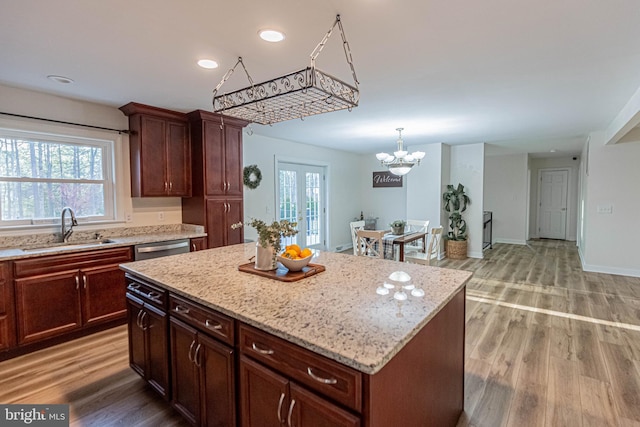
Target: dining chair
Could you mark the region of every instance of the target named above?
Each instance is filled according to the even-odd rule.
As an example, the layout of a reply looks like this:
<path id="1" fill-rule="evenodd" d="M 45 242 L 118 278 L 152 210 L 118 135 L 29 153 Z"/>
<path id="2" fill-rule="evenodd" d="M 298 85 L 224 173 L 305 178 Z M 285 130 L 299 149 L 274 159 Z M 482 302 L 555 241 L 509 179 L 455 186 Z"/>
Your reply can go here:
<path id="1" fill-rule="evenodd" d="M 366 230 L 362 229 L 357 231 L 357 240 L 356 244 L 357 250 L 356 256 L 363 256 L 376 257 L 384 259 L 384 251 L 383 236 L 388 232 L 384 230 Z"/>
<path id="2" fill-rule="evenodd" d="M 412 220 L 410 219 L 406 221 L 407 225 L 406 232 L 409 233 L 422 232 L 427 233 L 429 229 L 429 220 Z M 424 240 L 420 239 L 413 242 L 407 243 L 405 246 L 405 251 L 424 251 L 425 249 L 423 246 L 423 241 Z"/>
<path id="3" fill-rule="evenodd" d="M 441 225 L 436 227 L 432 227 L 429 238 L 428 248 L 426 252 L 414 251 L 405 254 L 405 260 L 408 262 L 413 262 L 426 265 L 430 265 L 432 258 L 440 259 L 440 250 L 443 227 Z"/>
<path id="4" fill-rule="evenodd" d="M 359 230 L 363 230 L 365 226 L 365 220 L 362 220 L 358 221 L 350 222 L 351 238 L 352 236 L 353 254 L 357 256 L 357 231 Z"/>

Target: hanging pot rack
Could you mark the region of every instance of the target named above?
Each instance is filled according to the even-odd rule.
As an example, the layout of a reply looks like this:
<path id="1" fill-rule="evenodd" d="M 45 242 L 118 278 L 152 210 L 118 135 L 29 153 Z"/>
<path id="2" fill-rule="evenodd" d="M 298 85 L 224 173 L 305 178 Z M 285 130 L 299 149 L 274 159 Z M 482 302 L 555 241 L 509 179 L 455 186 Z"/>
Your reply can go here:
<path id="1" fill-rule="evenodd" d="M 224 115 L 238 118 L 248 122 L 269 125 L 283 121 L 346 109 L 350 111 L 358 105 L 359 97 L 358 83 L 350 50 L 339 15 L 337 15 L 334 23 L 310 55 L 311 63 L 308 67 L 255 85 L 240 56 L 235 64 L 224 76 L 213 92 L 213 111 Z M 317 69 L 315 62 L 337 25 L 342 37 L 344 53 L 355 83 L 352 85 Z M 249 81 L 248 87 L 228 93 L 217 95 L 221 87 L 234 72 L 238 65 L 241 65 Z"/>

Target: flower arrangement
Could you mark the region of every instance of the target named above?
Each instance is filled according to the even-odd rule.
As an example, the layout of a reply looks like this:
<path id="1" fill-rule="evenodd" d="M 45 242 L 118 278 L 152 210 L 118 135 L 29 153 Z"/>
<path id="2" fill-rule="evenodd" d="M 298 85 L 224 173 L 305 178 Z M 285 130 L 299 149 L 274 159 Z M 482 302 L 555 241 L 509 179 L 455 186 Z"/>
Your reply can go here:
<path id="1" fill-rule="evenodd" d="M 247 223 L 248 226 L 255 228 L 258 233 L 258 238 L 259 244 L 263 247 L 268 247 L 270 246 L 274 248 L 274 253 L 277 254 L 281 252 L 281 239 L 284 237 L 290 237 L 295 235 L 299 232 L 295 228 L 298 224 L 295 222 L 291 222 L 287 220 L 275 221 L 270 224 L 268 224 L 262 220 L 252 218 L 250 222 Z M 234 229 L 242 226 L 242 222 L 231 226 Z"/>

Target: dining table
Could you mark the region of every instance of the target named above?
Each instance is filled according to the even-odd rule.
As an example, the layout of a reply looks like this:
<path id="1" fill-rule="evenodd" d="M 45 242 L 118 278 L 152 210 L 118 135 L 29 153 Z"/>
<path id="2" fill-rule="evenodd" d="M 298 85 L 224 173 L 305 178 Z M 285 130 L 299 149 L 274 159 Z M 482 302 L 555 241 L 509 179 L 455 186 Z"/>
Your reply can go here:
<path id="1" fill-rule="evenodd" d="M 422 252 L 426 251 L 427 237 L 427 232 L 407 232 L 402 234 L 394 234 L 388 233 L 383 238 L 383 244 L 385 252 L 385 258 L 395 259 L 394 249 L 397 244 L 399 251 L 398 261 L 404 262 L 405 248 L 405 244 L 413 242 L 422 239 Z"/>

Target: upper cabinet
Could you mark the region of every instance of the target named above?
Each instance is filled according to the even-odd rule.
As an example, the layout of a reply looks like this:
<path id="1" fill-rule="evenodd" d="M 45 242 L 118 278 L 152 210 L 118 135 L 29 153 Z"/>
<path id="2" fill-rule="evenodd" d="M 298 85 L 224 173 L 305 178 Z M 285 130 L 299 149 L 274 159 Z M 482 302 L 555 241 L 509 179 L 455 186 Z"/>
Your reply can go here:
<path id="1" fill-rule="evenodd" d="M 202 194 L 209 197 L 213 196 L 242 197 L 243 193 L 242 162 L 242 128 L 247 124 L 236 119 L 225 117 L 223 122 L 220 115 L 211 113 L 201 110 L 197 110 L 188 114 L 191 125 L 191 130 L 194 158 L 194 170 L 202 170 L 203 185 Z"/>
<path id="2" fill-rule="evenodd" d="M 129 117 L 129 128 L 132 133 L 129 138 L 130 144 L 131 186 L 132 197 L 157 197 L 161 196 L 180 197 L 191 197 L 191 152 L 189 138 L 189 126 L 185 114 L 135 103 L 129 103 L 119 108 L 123 113 Z"/>

